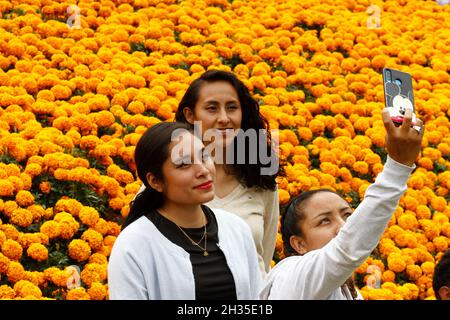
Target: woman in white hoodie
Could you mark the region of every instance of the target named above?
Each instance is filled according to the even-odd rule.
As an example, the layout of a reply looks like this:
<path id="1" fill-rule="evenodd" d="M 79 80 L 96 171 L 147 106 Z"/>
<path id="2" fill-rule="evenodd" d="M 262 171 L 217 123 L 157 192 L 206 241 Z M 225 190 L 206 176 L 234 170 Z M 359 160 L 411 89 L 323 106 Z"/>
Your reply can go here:
<path id="1" fill-rule="evenodd" d="M 415 167 L 414 163 L 420 151 L 423 134 L 422 121 L 416 120 L 420 130 L 412 128 L 412 113 L 408 110 L 403 123 L 400 127 L 395 127 L 386 109 L 381 113 L 387 133 L 386 142 L 388 157 L 383 170 L 377 177 L 375 181 L 366 191 L 364 200 L 353 213 L 348 203 L 333 191 L 321 189 L 303 193 L 292 200 L 282 218 L 282 234 L 287 257 L 276 265 L 269 274 L 266 284 L 260 295 L 262 299 L 326 300 L 361 299 L 361 295 L 352 284 L 351 277 L 353 273 L 368 257 L 378 243 L 398 203 L 399 199 L 406 189 L 406 183 L 412 171 Z"/>

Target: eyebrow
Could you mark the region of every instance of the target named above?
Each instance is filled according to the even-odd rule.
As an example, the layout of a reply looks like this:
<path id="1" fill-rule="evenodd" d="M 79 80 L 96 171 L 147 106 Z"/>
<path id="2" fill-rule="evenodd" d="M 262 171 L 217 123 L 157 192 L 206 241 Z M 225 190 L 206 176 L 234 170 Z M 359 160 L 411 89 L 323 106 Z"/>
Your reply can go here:
<path id="1" fill-rule="evenodd" d="M 187 160 L 191 161 L 192 157 L 192 154 L 188 154 L 190 155 L 185 155 L 174 160 L 174 164 L 176 165 L 181 163 Z M 199 150 L 199 155 L 202 156 L 204 152 L 206 149 L 207 148 L 203 147 Z"/>
<path id="2" fill-rule="evenodd" d="M 326 216 L 331 214 L 333 212 L 329 211 L 324 211 L 326 212 L 322 212 L 315 216 L 313 219 L 316 219 L 322 216 Z M 349 209 L 352 209 L 348 206 L 344 207 L 341 207 L 339 210 L 340 213 Z"/>
<path id="3" fill-rule="evenodd" d="M 207 99 L 203 102 L 206 103 L 219 104 L 219 102 L 215 100 L 209 99 Z M 227 104 L 230 103 L 239 103 L 239 100 L 238 99 L 230 98 L 232 99 L 226 102 Z"/>

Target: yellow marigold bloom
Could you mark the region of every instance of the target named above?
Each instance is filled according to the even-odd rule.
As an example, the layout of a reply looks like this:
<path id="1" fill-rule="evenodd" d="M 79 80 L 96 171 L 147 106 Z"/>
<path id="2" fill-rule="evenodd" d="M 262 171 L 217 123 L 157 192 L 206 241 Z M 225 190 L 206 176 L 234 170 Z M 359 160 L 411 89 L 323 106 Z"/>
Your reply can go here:
<path id="1" fill-rule="evenodd" d="M 387 270 L 382 273 L 381 280 L 383 283 L 388 282 L 394 282 L 396 276 L 394 272 L 390 270 Z"/>
<path id="2" fill-rule="evenodd" d="M 8 269 L 10 263 L 10 259 L 1 253 L 0 254 L 0 273 L 6 273 Z"/>
<path id="3" fill-rule="evenodd" d="M 103 235 L 105 235 L 108 233 L 109 229 L 109 225 L 107 221 L 102 218 L 98 219 L 94 226 L 91 227 L 98 232 Z"/>
<path id="4" fill-rule="evenodd" d="M 88 286 L 90 286 L 94 282 L 101 282 L 107 279 L 107 265 L 102 265 L 94 263 L 90 263 L 85 266 L 85 267 L 81 273 L 81 278 L 84 283 Z"/>
<path id="5" fill-rule="evenodd" d="M 415 284 L 411 283 L 406 283 L 402 286 L 408 289 L 411 295 L 411 299 L 414 300 L 418 298 L 419 294 L 419 289 Z"/>
<path id="6" fill-rule="evenodd" d="M 10 222 L 21 227 L 27 227 L 31 225 L 33 221 L 33 216 L 31 212 L 29 210 L 20 208 L 18 209 L 17 209 L 12 212 Z"/>
<path id="7" fill-rule="evenodd" d="M 90 300 L 90 296 L 89 295 L 86 291 L 86 289 L 82 287 L 77 287 L 79 288 L 72 289 L 67 292 L 66 299 L 69 300 Z"/>
<path id="8" fill-rule="evenodd" d="M 19 243 L 14 240 L 10 239 L 8 239 L 2 244 L 1 249 L 2 253 L 7 257 L 12 260 L 19 260 L 22 256 L 23 250 Z"/>
<path id="9" fill-rule="evenodd" d="M 0 226 L 0 231 L 1 229 L 4 233 L 7 239 L 17 240 L 19 237 L 19 232 L 13 225 L 9 224 L 3 224 L 1 225 Z"/>
<path id="10" fill-rule="evenodd" d="M 42 168 L 40 164 L 36 163 L 30 163 L 29 165 L 28 163 L 25 169 L 25 173 L 29 174 L 30 176 L 34 177 L 42 173 Z"/>
<path id="11" fill-rule="evenodd" d="M 309 124 L 308 126 L 311 131 L 314 135 L 322 135 L 325 129 L 325 124 L 321 121 L 317 119 L 312 119 Z"/>
<path id="12" fill-rule="evenodd" d="M 432 275 L 434 271 L 435 265 L 433 262 L 429 261 L 422 263 L 421 268 L 422 270 L 425 275 Z"/>
<path id="13" fill-rule="evenodd" d="M 8 180 L 4 179 L 0 179 L 0 196 L 5 197 L 9 197 L 13 195 L 14 191 L 14 184 Z"/>
<path id="14" fill-rule="evenodd" d="M 417 228 L 418 224 L 416 217 L 410 214 L 402 214 L 398 219 L 398 225 L 404 229 L 407 230 L 414 230 Z"/>
<path id="15" fill-rule="evenodd" d="M 82 233 L 81 239 L 87 242 L 92 249 L 95 250 L 100 249 L 103 245 L 103 235 L 98 232 L 92 229 L 89 229 Z"/>
<path id="16" fill-rule="evenodd" d="M 20 263 L 15 261 L 11 261 L 8 266 L 8 270 L 6 272 L 7 277 L 10 282 L 14 283 L 18 281 L 23 279 L 25 274 L 25 271 L 23 267 Z"/>
<path id="17" fill-rule="evenodd" d="M 37 286 L 29 281 L 25 280 L 20 280 L 14 285 L 14 289 L 16 293 L 16 296 L 23 297 L 32 296 L 38 299 L 42 298 L 42 293 L 38 286 Z"/>
<path id="18" fill-rule="evenodd" d="M 108 292 L 105 286 L 99 282 L 93 282 L 91 286 L 88 290 L 88 294 L 89 294 L 91 300 L 104 300 L 106 297 Z"/>
<path id="19" fill-rule="evenodd" d="M 13 299 L 15 296 L 15 290 L 10 287 L 11 286 L 5 285 L 0 285 L 0 299 Z"/>
<path id="20" fill-rule="evenodd" d="M 11 217 L 12 213 L 13 212 L 19 208 L 17 202 L 13 201 L 6 201 L 4 204 L 3 211 L 4 215 L 9 218 Z"/>
<path id="21" fill-rule="evenodd" d="M 95 225 L 100 217 L 100 216 L 96 209 L 95 209 L 91 207 L 87 207 L 85 206 L 80 210 L 79 217 L 82 223 L 91 227 Z"/>
<path id="22" fill-rule="evenodd" d="M 280 204 L 285 204 L 289 202 L 290 198 L 290 197 L 289 193 L 285 190 L 281 189 L 280 191 L 279 189 L 279 200 Z"/>
<path id="23" fill-rule="evenodd" d="M 91 254 L 91 249 L 89 245 L 86 241 L 79 239 L 75 239 L 70 242 L 70 243 L 68 247 L 68 255 L 73 259 L 80 262 L 83 261 L 87 260 Z"/>
<path id="24" fill-rule="evenodd" d="M 103 255 L 99 253 L 93 253 L 90 257 L 88 262 L 91 263 L 102 264 L 106 265 L 108 262 L 106 256 Z"/>
<path id="25" fill-rule="evenodd" d="M 431 212 L 429 208 L 427 206 L 423 205 L 418 205 L 416 209 L 416 213 L 417 219 L 430 219 L 431 217 Z"/>
<path id="26" fill-rule="evenodd" d="M 353 170 L 358 173 L 363 175 L 368 173 L 369 171 L 369 167 L 367 163 L 362 161 L 356 161 L 353 165 Z"/>
<path id="27" fill-rule="evenodd" d="M 423 157 L 418 160 L 418 164 L 422 167 L 428 170 L 432 170 L 434 167 L 433 161 L 430 159 L 426 157 Z"/>
<path id="28" fill-rule="evenodd" d="M 444 211 L 447 204 L 447 202 L 444 197 L 437 196 L 431 200 L 431 206 L 434 210 L 442 212 L 443 211 Z"/>
<path id="29" fill-rule="evenodd" d="M 388 268 L 392 271 L 398 273 L 398 272 L 402 272 L 406 268 L 406 264 L 403 260 L 401 255 L 396 253 L 391 253 L 388 257 Z"/>
<path id="30" fill-rule="evenodd" d="M 436 250 L 440 252 L 444 252 L 447 251 L 449 244 L 449 239 L 443 236 L 439 236 L 433 239 L 433 243 L 435 246 Z"/>
<path id="31" fill-rule="evenodd" d="M 31 245 L 30 246 L 27 250 L 27 254 L 33 259 L 39 261 L 43 261 L 47 260 L 48 256 L 48 251 L 46 247 L 39 243 L 35 243 Z"/>
<path id="32" fill-rule="evenodd" d="M 422 275 L 422 271 L 421 267 L 413 264 L 414 265 L 408 265 L 406 269 L 406 273 L 408 276 L 410 280 L 415 281 L 419 279 Z"/>
<path id="33" fill-rule="evenodd" d="M 55 221 L 47 221 L 43 223 L 40 228 L 40 232 L 44 233 L 45 234 L 50 238 L 48 239 L 53 239 L 59 237 L 59 236 L 61 232 L 59 223 Z"/>

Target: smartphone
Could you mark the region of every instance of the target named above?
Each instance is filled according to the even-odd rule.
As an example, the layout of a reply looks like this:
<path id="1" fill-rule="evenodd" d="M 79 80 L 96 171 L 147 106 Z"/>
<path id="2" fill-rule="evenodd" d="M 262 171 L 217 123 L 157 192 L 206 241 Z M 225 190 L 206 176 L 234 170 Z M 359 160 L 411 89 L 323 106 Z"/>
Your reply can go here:
<path id="1" fill-rule="evenodd" d="M 412 123 L 416 122 L 412 81 L 411 75 L 401 71 L 389 68 L 384 68 L 382 72 L 384 89 L 385 104 L 390 113 L 391 119 L 397 126 L 403 123 L 404 116 L 407 109 L 412 109 Z"/>

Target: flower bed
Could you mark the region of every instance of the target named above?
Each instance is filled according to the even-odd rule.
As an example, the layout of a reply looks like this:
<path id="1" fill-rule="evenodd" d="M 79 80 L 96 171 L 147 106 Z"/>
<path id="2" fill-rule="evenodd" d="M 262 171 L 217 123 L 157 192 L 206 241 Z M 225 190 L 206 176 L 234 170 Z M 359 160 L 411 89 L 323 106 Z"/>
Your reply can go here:
<path id="1" fill-rule="evenodd" d="M 416 110 L 426 127 L 422 151 L 405 193 L 377 249 L 355 274 L 357 284 L 366 299 L 433 299 L 431 284 L 434 265 L 450 244 L 450 164 L 450 110 L 450 6 L 440 6 L 433 1 L 376 1 L 364 4 L 354 1 L 289 1 L 164 0 L 80 1 L 75 8 L 67 1 L 0 1 L 0 299 L 108 299 L 107 260 L 123 220 L 129 212 L 129 204 L 142 183 L 136 178 L 133 154 L 138 140 L 147 128 L 160 121 L 173 120 L 176 108 L 190 82 L 211 67 L 235 72 L 257 98 L 272 129 L 279 129 L 280 155 L 285 162 L 285 175 L 279 178 L 280 207 L 300 192 L 319 187 L 329 187 L 342 193 L 354 207 L 360 203 L 367 187 L 383 168 L 385 132 L 380 113 L 384 106 L 381 70 L 386 66 L 409 72 L 413 76 Z M 278 236 L 274 263 L 283 258 L 281 236 Z"/>

